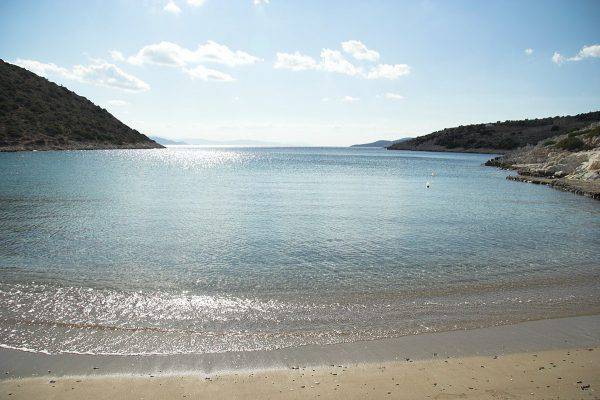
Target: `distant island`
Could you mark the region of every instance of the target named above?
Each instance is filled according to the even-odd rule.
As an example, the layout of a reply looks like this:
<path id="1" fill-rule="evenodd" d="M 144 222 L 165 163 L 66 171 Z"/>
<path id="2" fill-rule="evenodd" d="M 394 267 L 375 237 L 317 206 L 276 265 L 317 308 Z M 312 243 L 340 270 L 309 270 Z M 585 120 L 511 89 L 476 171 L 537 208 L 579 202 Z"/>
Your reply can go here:
<path id="1" fill-rule="evenodd" d="M 369 143 L 352 145 L 349 147 L 372 147 L 381 148 L 388 147 L 394 144 L 410 140 L 411 138 L 400 138 L 402 139 L 394 140 L 380 140 Z"/>
<path id="2" fill-rule="evenodd" d="M 534 145 L 543 140 L 562 134 L 584 128 L 594 122 L 600 121 L 600 111 L 596 111 L 572 116 L 559 116 L 540 119 L 530 119 L 468 125 L 445 129 L 412 139 L 387 146 L 391 150 L 444 151 L 458 152 L 503 153 L 528 145 Z"/>
<path id="3" fill-rule="evenodd" d="M 71 91 L 25 69 L 0 60 L 0 151 L 7 151 L 93 149 L 138 149 L 161 148 L 164 147 L 137 131 L 128 127 L 104 109 Z"/>
<path id="4" fill-rule="evenodd" d="M 199 138 L 185 139 L 169 139 L 157 136 L 150 136 L 151 139 L 163 145 L 190 145 L 213 146 L 254 146 L 258 147 L 263 146 L 284 146 L 280 143 L 246 139 L 228 140 L 211 140 Z"/>
<path id="5" fill-rule="evenodd" d="M 149 136 L 150 139 L 162 145 L 188 145 L 189 143 L 183 141 L 173 140 L 157 136 Z"/>

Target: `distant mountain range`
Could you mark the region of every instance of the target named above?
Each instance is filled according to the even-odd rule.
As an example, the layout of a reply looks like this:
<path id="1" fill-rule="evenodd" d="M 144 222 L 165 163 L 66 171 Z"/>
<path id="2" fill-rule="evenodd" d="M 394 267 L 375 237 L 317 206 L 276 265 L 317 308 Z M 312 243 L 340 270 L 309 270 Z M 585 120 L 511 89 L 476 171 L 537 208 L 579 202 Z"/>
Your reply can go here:
<path id="1" fill-rule="evenodd" d="M 152 136 L 151 138 L 162 145 L 194 145 L 217 146 L 282 146 L 281 143 L 253 140 L 247 140 L 243 139 L 235 140 L 210 140 L 198 138 L 191 139 L 177 140 L 169 139 L 156 136 Z"/>
<path id="2" fill-rule="evenodd" d="M 190 144 L 183 141 L 178 141 L 165 138 L 157 136 L 149 136 L 149 138 L 162 145 L 185 145 Z"/>
<path id="3" fill-rule="evenodd" d="M 444 129 L 433 133 L 390 145 L 387 149 L 394 150 L 443 151 L 463 152 L 502 153 L 528 145 L 534 145 L 543 140 L 567 133 L 579 130 L 595 122 L 600 121 L 600 111 L 596 111 L 572 116 L 558 116 L 539 119 L 511 120 L 501 122 L 476 124 Z"/>
<path id="4" fill-rule="evenodd" d="M 107 111 L 73 92 L 27 70 L 0 60 L 0 151 L 49 150 L 80 149 L 150 148 L 161 148 L 162 146 L 139 132 L 125 125 Z"/>
<path id="5" fill-rule="evenodd" d="M 398 143 L 406 141 L 411 139 L 413 138 L 400 138 L 402 139 L 394 140 L 379 140 L 374 142 L 362 144 L 356 144 L 349 147 L 378 147 L 376 148 L 388 147 L 396 143 Z"/>

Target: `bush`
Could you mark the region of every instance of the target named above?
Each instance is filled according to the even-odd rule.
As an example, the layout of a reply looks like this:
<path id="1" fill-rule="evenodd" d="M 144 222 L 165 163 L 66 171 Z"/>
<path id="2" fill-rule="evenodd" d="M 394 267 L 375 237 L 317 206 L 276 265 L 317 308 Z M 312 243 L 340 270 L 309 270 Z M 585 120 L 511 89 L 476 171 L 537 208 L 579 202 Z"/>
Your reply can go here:
<path id="1" fill-rule="evenodd" d="M 556 141 L 552 140 L 548 140 L 543 143 L 544 146 L 550 146 L 556 144 Z"/>
<path id="2" fill-rule="evenodd" d="M 577 151 L 584 150 L 586 147 L 585 143 L 579 138 L 577 137 L 567 137 L 567 138 L 560 140 L 557 144 L 556 142 L 556 147 L 559 148 L 570 151 Z"/>
<path id="3" fill-rule="evenodd" d="M 504 138 L 499 142 L 498 147 L 499 148 L 505 150 L 511 150 L 515 148 L 519 145 L 516 141 L 509 137 L 508 138 Z"/>
<path id="4" fill-rule="evenodd" d="M 551 127 L 551 131 L 556 131 L 560 130 L 560 127 L 556 125 L 554 125 Z"/>
<path id="5" fill-rule="evenodd" d="M 600 136 L 600 126 L 595 127 L 583 133 L 587 134 L 586 135 L 586 137 L 591 138 L 595 137 Z"/>

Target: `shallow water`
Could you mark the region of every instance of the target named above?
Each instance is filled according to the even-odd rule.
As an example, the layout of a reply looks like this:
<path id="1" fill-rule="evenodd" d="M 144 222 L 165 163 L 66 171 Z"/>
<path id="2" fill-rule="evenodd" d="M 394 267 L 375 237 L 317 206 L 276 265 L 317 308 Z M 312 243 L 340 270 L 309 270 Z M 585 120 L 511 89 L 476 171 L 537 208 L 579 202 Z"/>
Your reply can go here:
<path id="1" fill-rule="evenodd" d="M 58 353 L 129 354 L 199 353 L 265 349 L 381 338 L 425 332 L 502 324 L 524 320 L 600 312 L 600 202 L 540 186 L 505 180 L 506 172 L 480 165 L 491 156 L 471 154 L 398 152 L 379 149 L 323 148 L 174 148 L 164 150 L 139 150 L 0 153 L 0 346 Z"/>

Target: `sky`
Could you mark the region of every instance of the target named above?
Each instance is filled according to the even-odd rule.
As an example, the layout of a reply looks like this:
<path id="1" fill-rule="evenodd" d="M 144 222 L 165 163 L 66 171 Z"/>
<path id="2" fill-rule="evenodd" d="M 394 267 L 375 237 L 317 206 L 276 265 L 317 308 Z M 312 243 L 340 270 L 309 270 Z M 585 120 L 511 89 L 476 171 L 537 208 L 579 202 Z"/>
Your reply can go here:
<path id="1" fill-rule="evenodd" d="M 436 130 L 464 124 L 571 114 L 600 110 L 600 1 L 470 1 L 236 0 L 0 0 L 0 57 L 63 85 L 103 107 L 125 123 L 143 133 L 173 139 L 200 138 L 215 140 L 258 140 L 287 144 L 335 146 L 426 134 Z"/>

